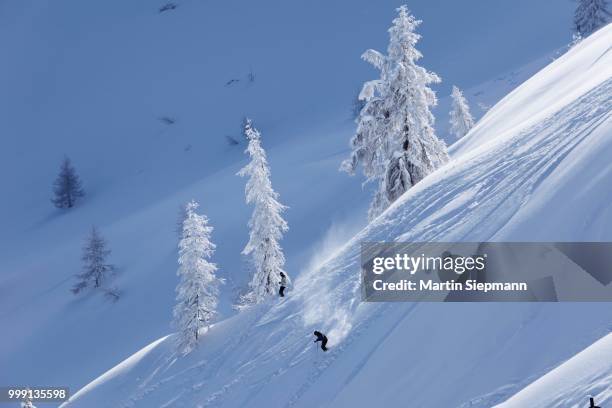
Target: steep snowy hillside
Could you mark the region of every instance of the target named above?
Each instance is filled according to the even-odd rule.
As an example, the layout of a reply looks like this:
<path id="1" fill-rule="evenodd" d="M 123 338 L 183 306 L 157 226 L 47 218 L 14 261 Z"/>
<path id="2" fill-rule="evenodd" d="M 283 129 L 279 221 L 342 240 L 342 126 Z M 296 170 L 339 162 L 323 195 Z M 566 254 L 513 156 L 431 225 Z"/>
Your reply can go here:
<path id="1" fill-rule="evenodd" d="M 152 407 L 259 406 L 371 406 L 450 407 L 457 406 L 490 407 L 503 401 L 532 381 L 609 332 L 612 322 L 608 308 L 596 303 L 524 304 L 367 304 L 360 302 L 360 242 L 386 240 L 442 241 L 529 240 L 612 240 L 612 93 L 612 24 L 593 35 L 534 76 L 496 105 L 467 137 L 453 148 L 454 159 L 410 190 L 377 219 L 339 249 L 304 272 L 295 280 L 295 287 L 286 301 L 274 301 L 214 325 L 203 337 L 200 349 L 187 357 L 178 357 L 172 349 L 172 335 L 157 340 L 80 390 L 65 407 Z M 328 334 L 331 350 L 325 354 L 313 346 L 311 332 L 317 328 Z"/>
<path id="2" fill-rule="evenodd" d="M 596 406 L 605 407 L 612 405 L 612 333 L 603 338 L 533 383 L 505 402 L 495 408 L 519 408 L 523 407 L 544 408 L 575 408 L 586 407 L 590 404 L 588 397 L 592 397 Z"/>
<path id="3" fill-rule="evenodd" d="M 0 339 L 0 384 L 68 385 L 74 391 L 138 349 L 168 333 L 176 283 L 176 223 L 179 205 L 195 197 L 215 228 L 211 237 L 218 246 L 214 259 L 227 283 L 221 290 L 220 318 L 232 316 L 231 304 L 248 279 L 239 253 L 246 242 L 249 209 L 243 202 L 244 181 L 234 175 L 245 161 L 240 125 L 245 115 L 250 115 L 261 131 L 272 169 L 272 180 L 282 202 L 290 207 L 286 215 L 291 229 L 283 241 L 289 271 L 295 278 L 303 269 L 312 269 L 363 226 L 369 193 L 361 190 L 361 180 L 337 172 L 355 125 L 350 120 L 351 105 L 360 85 L 376 73 L 358 58 L 366 48 L 384 49 L 388 40 L 387 29 L 400 0 L 375 3 L 368 0 L 295 2 L 176 0 L 177 9 L 160 12 L 163 1 L 1 0 L 0 5 L 0 181 L 0 324 L 7 331 Z M 444 81 L 437 89 L 441 102 L 437 115 L 441 135 L 445 135 L 448 105 L 445 99 L 453 83 L 474 92 L 469 101 L 491 105 L 533 71 L 553 51 L 568 42 L 572 4 L 549 0 L 474 1 L 467 3 L 416 0 L 410 6 L 422 20 L 424 64 L 441 75 Z M 94 223 L 108 241 L 112 253 L 109 260 L 118 267 L 122 299 L 114 305 L 98 295 L 75 297 L 69 293 L 80 264 L 83 239 Z M 88 196 L 75 209 L 62 213 L 50 205 L 51 186 L 63 155 L 71 156 Z M 225 136 L 236 138 L 242 145 L 229 146 Z M 541 21 L 550 21 L 543 33 Z M 473 108 L 478 117 L 485 111 Z M 516 31 L 518 17 L 523 26 Z"/>

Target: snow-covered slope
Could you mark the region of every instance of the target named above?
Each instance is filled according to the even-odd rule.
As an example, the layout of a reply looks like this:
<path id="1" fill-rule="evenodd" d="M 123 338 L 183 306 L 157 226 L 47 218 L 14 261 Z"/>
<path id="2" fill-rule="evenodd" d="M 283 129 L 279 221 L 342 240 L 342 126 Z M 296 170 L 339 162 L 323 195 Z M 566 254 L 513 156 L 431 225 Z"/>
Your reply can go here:
<path id="1" fill-rule="evenodd" d="M 608 332 L 612 323 L 608 308 L 599 304 L 365 304 L 360 302 L 359 271 L 360 241 L 397 240 L 612 240 L 612 88 L 612 24 L 593 35 L 519 87 L 495 106 L 466 138 L 452 148 L 454 159 L 401 197 L 393 206 L 334 253 L 314 264 L 295 280 L 295 287 L 286 300 L 267 304 L 215 324 L 203 337 L 200 349 L 187 357 L 177 357 L 172 348 L 172 335 L 158 340 L 95 380 L 75 395 L 65 407 L 129 407 L 272 406 L 408 406 L 412 407 L 453 406 L 490 407 L 500 402 Z M 331 350 L 325 354 L 313 347 L 311 333 L 315 328 L 329 334 Z"/>
<path id="2" fill-rule="evenodd" d="M 351 103 L 362 83 L 376 73 L 358 58 L 366 48 L 385 49 L 388 27 L 400 0 L 378 4 L 369 0 L 315 1 L 308 2 L 176 0 L 177 9 L 160 13 L 161 1 L 1 0 L 0 7 L 0 188 L 0 326 L 7 329 L 0 338 L 0 384 L 43 384 L 79 388 L 138 349 L 168 333 L 176 283 L 176 222 L 179 205 L 195 197 L 215 228 L 212 238 L 218 245 L 215 259 L 228 283 L 222 287 L 220 318 L 234 315 L 231 305 L 248 278 L 239 254 L 246 241 L 249 209 L 243 202 L 244 181 L 234 175 L 244 163 L 243 146 L 227 146 L 225 135 L 242 140 L 240 125 L 244 115 L 250 115 L 262 132 L 272 169 L 272 182 L 290 211 L 286 212 L 291 229 L 283 241 L 289 271 L 294 278 L 304 269 L 312 269 L 364 225 L 369 193 L 361 190 L 361 180 L 337 172 L 355 125 L 350 120 Z M 490 105 L 535 69 L 550 52 L 568 42 L 572 4 L 549 0 L 514 0 L 502 1 L 476 0 L 468 3 L 445 2 L 442 13 L 439 2 L 415 1 L 410 6 L 422 23 L 424 65 L 440 74 L 444 81 L 437 89 L 442 106 L 436 112 L 440 134 L 445 135 L 447 107 L 445 96 L 453 83 L 474 91 L 474 101 Z M 122 299 L 113 305 L 97 294 L 74 297 L 69 291 L 79 270 L 82 241 L 92 224 L 97 225 L 113 251 L 110 259 L 119 269 L 118 286 L 122 291 Z M 64 154 L 70 156 L 83 180 L 87 198 L 68 213 L 54 209 L 49 202 L 52 183 Z"/>
<path id="3" fill-rule="evenodd" d="M 531 384 L 505 402 L 497 406 L 497 408 L 519 408 L 523 407 L 544 408 L 575 408 L 586 407 L 590 404 L 588 397 L 593 397 L 595 405 L 602 407 L 608 407 L 612 402 L 612 334 L 609 334 L 586 349 Z"/>

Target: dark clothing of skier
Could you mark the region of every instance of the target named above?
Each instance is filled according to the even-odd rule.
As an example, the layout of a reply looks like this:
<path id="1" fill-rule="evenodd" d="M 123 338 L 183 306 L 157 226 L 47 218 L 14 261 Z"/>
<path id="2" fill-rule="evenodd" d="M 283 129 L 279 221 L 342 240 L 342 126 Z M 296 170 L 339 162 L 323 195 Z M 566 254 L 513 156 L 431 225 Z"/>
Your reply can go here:
<path id="1" fill-rule="evenodd" d="M 281 278 L 280 285 L 279 293 L 280 297 L 284 297 L 284 292 L 288 284 L 287 277 L 285 274 L 286 273 L 281 272 L 280 274 Z"/>
<path id="2" fill-rule="evenodd" d="M 328 339 L 325 335 L 318 331 L 314 331 L 314 335 L 315 335 L 317 339 L 314 342 L 316 343 L 320 341 L 321 343 L 321 348 L 323 351 L 327 351 L 328 350 L 326 346 Z"/>
<path id="3" fill-rule="evenodd" d="M 594 399 L 595 398 L 589 398 L 590 402 L 590 407 L 588 408 L 600 408 L 599 406 L 595 406 Z"/>

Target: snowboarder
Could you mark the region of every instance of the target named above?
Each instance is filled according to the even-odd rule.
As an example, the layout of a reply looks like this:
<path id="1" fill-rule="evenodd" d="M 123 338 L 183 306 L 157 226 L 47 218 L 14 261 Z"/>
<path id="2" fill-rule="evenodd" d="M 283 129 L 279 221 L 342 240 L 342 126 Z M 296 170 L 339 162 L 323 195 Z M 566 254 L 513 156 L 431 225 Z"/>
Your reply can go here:
<path id="1" fill-rule="evenodd" d="M 590 407 L 588 408 L 600 408 L 599 406 L 595 406 L 594 400 L 595 399 L 591 397 L 590 400 Z"/>
<path id="2" fill-rule="evenodd" d="M 321 342 L 321 348 L 323 351 L 327 351 L 328 350 L 326 346 L 328 339 L 325 335 L 318 331 L 314 331 L 314 335 L 315 335 L 317 339 L 314 342 L 314 343 Z"/>
<path id="3" fill-rule="evenodd" d="M 280 297 L 284 297 L 284 291 L 286 288 L 288 283 L 287 281 L 287 277 L 284 272 L 280 272 L 280 278 L 281 276 L 279 293 Z"/>

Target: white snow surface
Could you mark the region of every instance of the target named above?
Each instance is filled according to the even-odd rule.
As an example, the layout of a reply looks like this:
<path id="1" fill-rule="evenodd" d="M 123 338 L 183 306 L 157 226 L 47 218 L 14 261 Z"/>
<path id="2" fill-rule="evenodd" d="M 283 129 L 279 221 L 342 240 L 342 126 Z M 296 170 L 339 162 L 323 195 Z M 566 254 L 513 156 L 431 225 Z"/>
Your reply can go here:
<path id="1" fill-rule="evenodd" d="M 522 407 L 545 408 L 580 408 L 589 406 L 589 397 L 593 397 L 595 405 L 603 408 L 612 405 L 612 371 L 610 367 L 612 359 L 612 334 L 609 334 L 586 349 L 531 384 L 505 402 L 496 406 L 496 408 L 518 408 Z"/>
<path id="2" fill-rule="evenodd" d="M 516 89 L 490 110 L 471 132 L 450 149 L 453 160 L 407 192 L 382 215 L 333 252 L 325 252 L 294 280 L 295 286 L 284 301 L 275 300 L 214 324 L 203 336 L 200 348 L 185 358 L 177 356 L 172 345 L 172 335 L 156 341 L 80 390 L 64 407 L 178 407 L 237 406 L 296 407 L 329 406 L 490 407 L 501 402 L 609 332 L 612 322 L 607 305 L 593 303 L 489 304 L 368 304 L 360 302 L 359 253 L 361 241 L 397 240 L 434 241 L 538 240 L 611 241 L 612 233 L 612 25 L 608 25 L 573 48 Z M 606 403 L 611 397 L 602 387 L 612 370 L 609 358 L 582 370 L 596 356 L 610 353 L 609 336 L 510 399 L 505 406 L 571 406 L 595 393 Z M 311 332 L 318 328 L 329 336 L 330 352 L 324 353 L 313 345 Z M 562 378 L 571 387 L 560 392 L 556 381 Z"/>

